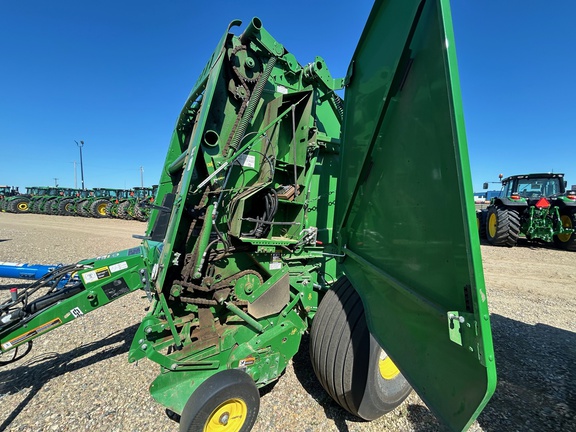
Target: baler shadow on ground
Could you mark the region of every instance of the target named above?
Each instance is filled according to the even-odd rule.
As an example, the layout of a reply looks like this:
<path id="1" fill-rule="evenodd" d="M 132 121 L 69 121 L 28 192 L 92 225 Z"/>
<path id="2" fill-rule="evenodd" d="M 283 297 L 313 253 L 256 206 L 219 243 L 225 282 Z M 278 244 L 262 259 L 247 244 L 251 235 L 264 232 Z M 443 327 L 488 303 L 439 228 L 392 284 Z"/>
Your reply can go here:
<path id="1" fill-rule="evenodd" d="M 0 395 L 17 393 L 25 389 L 29 389 L 27 396 L 13 409 L 11 413 L 0 425 L 0 430 L 6 430 L 28 404 L 38 393 L 46 383 L 61 375 L 90 366 L 110 358 L 127 353 L 138 325 L 134 325 L 116 332 L 100 340 L 89 343 L 64 353 L 47 352 L 35 356 L 33 347 L 32 352 L 19 367 L 7 370 L 0 370 Z"/>

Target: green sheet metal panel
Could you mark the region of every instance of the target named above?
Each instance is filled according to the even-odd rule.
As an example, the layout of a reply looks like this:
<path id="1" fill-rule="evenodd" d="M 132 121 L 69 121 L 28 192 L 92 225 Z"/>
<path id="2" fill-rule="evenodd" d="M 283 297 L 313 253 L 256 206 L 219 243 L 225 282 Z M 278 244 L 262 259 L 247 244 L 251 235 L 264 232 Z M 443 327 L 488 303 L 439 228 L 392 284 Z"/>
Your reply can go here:
<path id="1" fill-rule="evenodd" d="M 496 381 L 495 365 L 481 261 L 465 135 L 449 2 L 445 0 L 390 0 L 376 2 L 350 65 L 345 96 L 345 117 L 343 133 L 343 166 L 337 200 L 337 215 L 340 227 L 339 242 L 346 255 L 342 266 L 363 298 L 371 331 L 431 409 L 455 431 L 467 428 L 493 394 Z"/>

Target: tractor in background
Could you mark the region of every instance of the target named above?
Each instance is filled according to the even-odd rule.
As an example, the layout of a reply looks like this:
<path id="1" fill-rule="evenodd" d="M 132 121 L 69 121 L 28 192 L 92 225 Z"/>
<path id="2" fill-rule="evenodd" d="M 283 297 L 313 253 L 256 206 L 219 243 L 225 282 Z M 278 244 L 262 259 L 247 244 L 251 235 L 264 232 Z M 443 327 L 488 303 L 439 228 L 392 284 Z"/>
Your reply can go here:
<path id="1" fill-rule="evenodd" d="M 115 218 L 121 218 L 118 212 L 120 204 L 128 200 L 133 192 L 132 190 L 124 189 L 118 189 L 115 198 L 111 199 L 107 205 L 105 210 L 108 217 Z"/>
<path id="2" fill-rule="evenodd" d="M 154 202 L 154 195 L 158 185 L 151 187 L 135 187 L 130 190 L 128 197 L 117 205 L 116 210 L 117 217 L 128 220 L 133 219 L 141 221 L 147 221 L 149 217 L 149 205 Z"/>
<path id="3" fill-rule="evenodd" d="M 111 201 L 115 200 L 119 190 L 112 188 L 94 188 L 83 197 L 77 199 L 76 207 L 75 209 L 77 214 L 84 217 L 104 218 L 109 217 L 106 210 Z"/>
<path id="4" fill-rule="evenodd" d="M 526 239 L 545 242 L 552 242 L 560 249 L 576 251 L 576 191 L 566 189 L 567 184 L 562 173 L 535 173 L 509 176 L 501 180 L 502 190 L 498 197 L 492 198 L 489 206 L 477 213 L 480 235 L 492 245 L 514 247 L 517 243 L 519 238 L 522 234 Z M 484 189 L 489 186 L 485 182 Z"/>
<path id="5" fill-rule="evenodd" d="M 7 207 L 12 200 L 9 198 L 20 196 L 19 188 L 14 186 L 2 185 L 0 188 L 0 211 L 8 211 Z"/>

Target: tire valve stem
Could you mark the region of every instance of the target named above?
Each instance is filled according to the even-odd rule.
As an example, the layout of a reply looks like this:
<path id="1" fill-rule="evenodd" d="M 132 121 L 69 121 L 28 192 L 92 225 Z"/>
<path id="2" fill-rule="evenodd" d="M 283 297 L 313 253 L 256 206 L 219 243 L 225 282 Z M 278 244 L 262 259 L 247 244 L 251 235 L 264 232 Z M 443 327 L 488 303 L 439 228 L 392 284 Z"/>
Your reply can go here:
<path id="1" fill-rule="evenodd" d="M 11 288 L 10 289 L 11 299 L 14 303 L 15 302 L 18 300 L 18 289 L 15 287 Z"/>

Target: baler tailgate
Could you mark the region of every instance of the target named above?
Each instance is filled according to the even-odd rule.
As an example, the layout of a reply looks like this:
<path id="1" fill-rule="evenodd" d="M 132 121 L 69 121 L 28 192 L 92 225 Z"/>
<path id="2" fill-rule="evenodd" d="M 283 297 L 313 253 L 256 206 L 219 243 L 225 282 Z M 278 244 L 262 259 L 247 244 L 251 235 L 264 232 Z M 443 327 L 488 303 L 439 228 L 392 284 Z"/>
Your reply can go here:
<path id="1" fill-rule="evenodd" d="M 454 430 L 467 428 L 494 392 L 496 377 L 489 319 L 473 205 L 472 192 L 449 5 L 448 0 L 408 1 L 378 1 L 373 9 L 351 63 L 347 79 L 342 159 L 348 162 L 343 168 L 336 202 L 341 245 L 345 251 L 344 270 L 363 299 L 369 326 L 373 334 L 430 408 Z"/>

